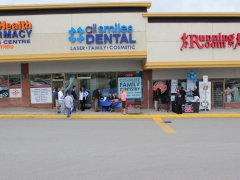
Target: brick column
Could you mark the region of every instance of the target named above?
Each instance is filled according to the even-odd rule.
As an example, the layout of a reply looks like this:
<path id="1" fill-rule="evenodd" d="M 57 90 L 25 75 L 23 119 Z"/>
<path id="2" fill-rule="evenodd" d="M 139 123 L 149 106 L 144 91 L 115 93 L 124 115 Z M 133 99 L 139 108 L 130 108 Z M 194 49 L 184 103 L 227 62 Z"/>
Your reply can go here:
<path id="1" fill-rule="evenodd" d="M 29 64 L 21 64 L 21 70 L 22 86 L 22 107 L 30 107 L 30 84 L 29 69 Z M 24 79 L 23 80 L 23 76 L 24 74 L 26 78 Z"/>
<path id="2" fill-rule="evenodd" d="M 148 79 L 149 81 L 149 86 L 150 84 L 149 93 L 149 108 L 153 108 L 153 92 L 152 85 L 153 87 L 152 80 L 152 70 L 146 70 L 144 71 L 143 72 L 143 95 L 142 108 L 148 108 Z"/>

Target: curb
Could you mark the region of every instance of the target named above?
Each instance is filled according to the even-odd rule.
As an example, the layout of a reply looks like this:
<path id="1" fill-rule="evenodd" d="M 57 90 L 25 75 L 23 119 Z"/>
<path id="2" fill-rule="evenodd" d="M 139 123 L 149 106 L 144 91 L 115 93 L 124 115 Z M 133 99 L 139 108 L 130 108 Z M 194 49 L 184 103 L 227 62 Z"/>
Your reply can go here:
<path id="1" fill-rule="evenodd" d="M 74 119 L 139 119 L 158 118 L 233 118 L 240 117 L 240 114 L 180 114 L 182 115 L 177 114 L 173 114 L 169 115 L 170 114 L 164 115 L 165 114 L 161 114 L 157 115 L 99 115 L 72 115 L 71 118 Z M 23 118 L 28 119 L 34 118 L 39 119 L 65 119 L 66 117 L 66 115 L 54 115 L 48 114 L 50 115 L 34 114 L 7 114 L 3 115 L 0 115 L 0 118 L 10 118 L 14 119 L 18 118 L 23 119 Z"/>

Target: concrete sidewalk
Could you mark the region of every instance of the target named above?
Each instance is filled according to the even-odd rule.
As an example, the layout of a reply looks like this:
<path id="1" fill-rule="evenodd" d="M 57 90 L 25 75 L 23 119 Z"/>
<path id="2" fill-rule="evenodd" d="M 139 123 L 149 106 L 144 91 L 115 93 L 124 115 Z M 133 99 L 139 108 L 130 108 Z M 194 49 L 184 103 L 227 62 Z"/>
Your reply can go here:
<path id="1" fill-rule="evenodd" d="M 142 109 L 142 113 L 138 115 L 122 115 L 121 112 L 95 112 L 91 109 L 81 112 L 83 111 L 79 111 L 77 112 L 72 114 L 72 118 L 74 119 L 81 118 L 157 118 L 155 117 L 162 118 L 186 118 L 217 117 L 240 117 L 240 109 L 234 109 L 231 108 L 227 109 L 213 109 L 210 111 L 201 111 L 198 113 L 185 113 L 181 115 L 176 114 L 172 112 L 166 112 L 165 110 L 159 111 L 156 112 L 155 110 L 151 109 L 149 111 L 146 109 Z M 66 116 L 57 114 L 55 109 L 50 109 L 28 108 L 0 108 L 0 118 L 66 118 Z"/>

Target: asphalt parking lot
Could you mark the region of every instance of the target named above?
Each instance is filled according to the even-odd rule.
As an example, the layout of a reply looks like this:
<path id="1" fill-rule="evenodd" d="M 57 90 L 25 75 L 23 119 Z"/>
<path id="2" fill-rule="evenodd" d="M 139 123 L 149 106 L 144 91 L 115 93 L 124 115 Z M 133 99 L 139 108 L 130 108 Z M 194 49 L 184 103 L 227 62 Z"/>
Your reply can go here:
<path id="1" fill-rule="evenodd" d="M 131 180 L 135 179 L 142 180 L 189 180 L 230 180 L 236 180 L 240 179 L 240 150 L 240 118 L 222 118 L 186 119 L 158 119 L 76 119 L 72 120 L 60 119 L 0 119 L 0 168 L 1 180 L 41 180 L 46 179 L 57 180 L 61 179 L 66 180 L 106 180 Z"/>

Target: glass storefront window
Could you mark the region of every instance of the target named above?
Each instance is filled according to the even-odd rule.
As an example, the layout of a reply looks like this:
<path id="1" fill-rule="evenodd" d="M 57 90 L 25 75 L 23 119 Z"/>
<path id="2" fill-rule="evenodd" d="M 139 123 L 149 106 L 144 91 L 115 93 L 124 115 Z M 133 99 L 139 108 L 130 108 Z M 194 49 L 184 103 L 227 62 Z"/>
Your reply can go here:
<path id="1" fill-rule="evenodd" d="M 9 78 L 9 88 L 21 88 L 21 80 L 20 75 L 10 75 Z"/>
<path id="2" fill-rule="evenodd" d="M 8 81 L 8 76 L 4 75 L 0 75 L 0 98 L 5 98 L 9 97 L 9 89 L 8 84 L 9 86 Z"/>
<path id="3" fill-rule="evenodd" d="M 33 87 L 42 87 L 51 86 L 52 81 L 51 79 L 51 75 L 43 75 L 37 74 L 39 75 L 30 75 L 30 86 Z"/>
<path id="4" fill-rule="evenodd" d="M 77 97 L 78 99 L 78 90 L 79 92 L 78 85 L 77 74 L 65 74 L 65 89 L 64 93 L 65 91 L 65 95 L 66 97 L 67 93 L 71 92 L 73 86 L 77 87 L 76 88 Z"/>
<path id="5" fill-rule="evenodd" d="M 161 93 L 160 104 L 167 104 L 167 101 L 169 97 L 169 88 L 166 87 L 168 87 L 168 83 L 171 83 L 167 81 L 169 80 L 156 80 L 158 81 L 153 81 L 153 86 L 155 86 L 161 89 Z"/>
<path id="6" fill-rule="evenodd" d="M 187 81 L 185 80 L 178 80 L 178 88 L 180 91 L 181 87 L 183 87 L 185 91 L 187 88 Z"/>
<path id="7" fill-rule="evenodd" d="M 225 82 L 225 102 L 239 102 L 240 100 L 239 96 L 240 86 L 240 79 L 226 79 Z"/>
<path id="8" fill-rule="evenodd" d="M 64 74 L 52 74 L 52 79 L 64 79 Z"/>
<path id="9" fill-rule="evenodd" d="M 129 71 L 125 72 L 117 72 L 117 79 L 118 92 L 118 97 L 120 97 L 121 88 L 125 88 L 125 90 L 127 93 L 127 99 L 130 100 L 141 100 L 143 97 L 143 92 L 142 71 Z M 120 82 L 118 82 L 119 81 L 120 79 Z M 137 83 L 140 82 L 142 83 Z M 121 85 L 122 83 L 122 87 Z"/>
<path id="10" fill-rule="evenodd" d="M 78 77 L 91 77 L 90 73 L 80 73 L 82 74 L 78 74 Z"/>
<path id="11" fill-rule="evenodd" d="M 104 73 L 91 73 L 91 87 L 92 91 L 96 89 L 100 89 L 102 96 L 108 97 L 109 93 L 117 93 L 117 85 L 116 72 L 110 72 L 106 73 L 102 72 Z"/>

